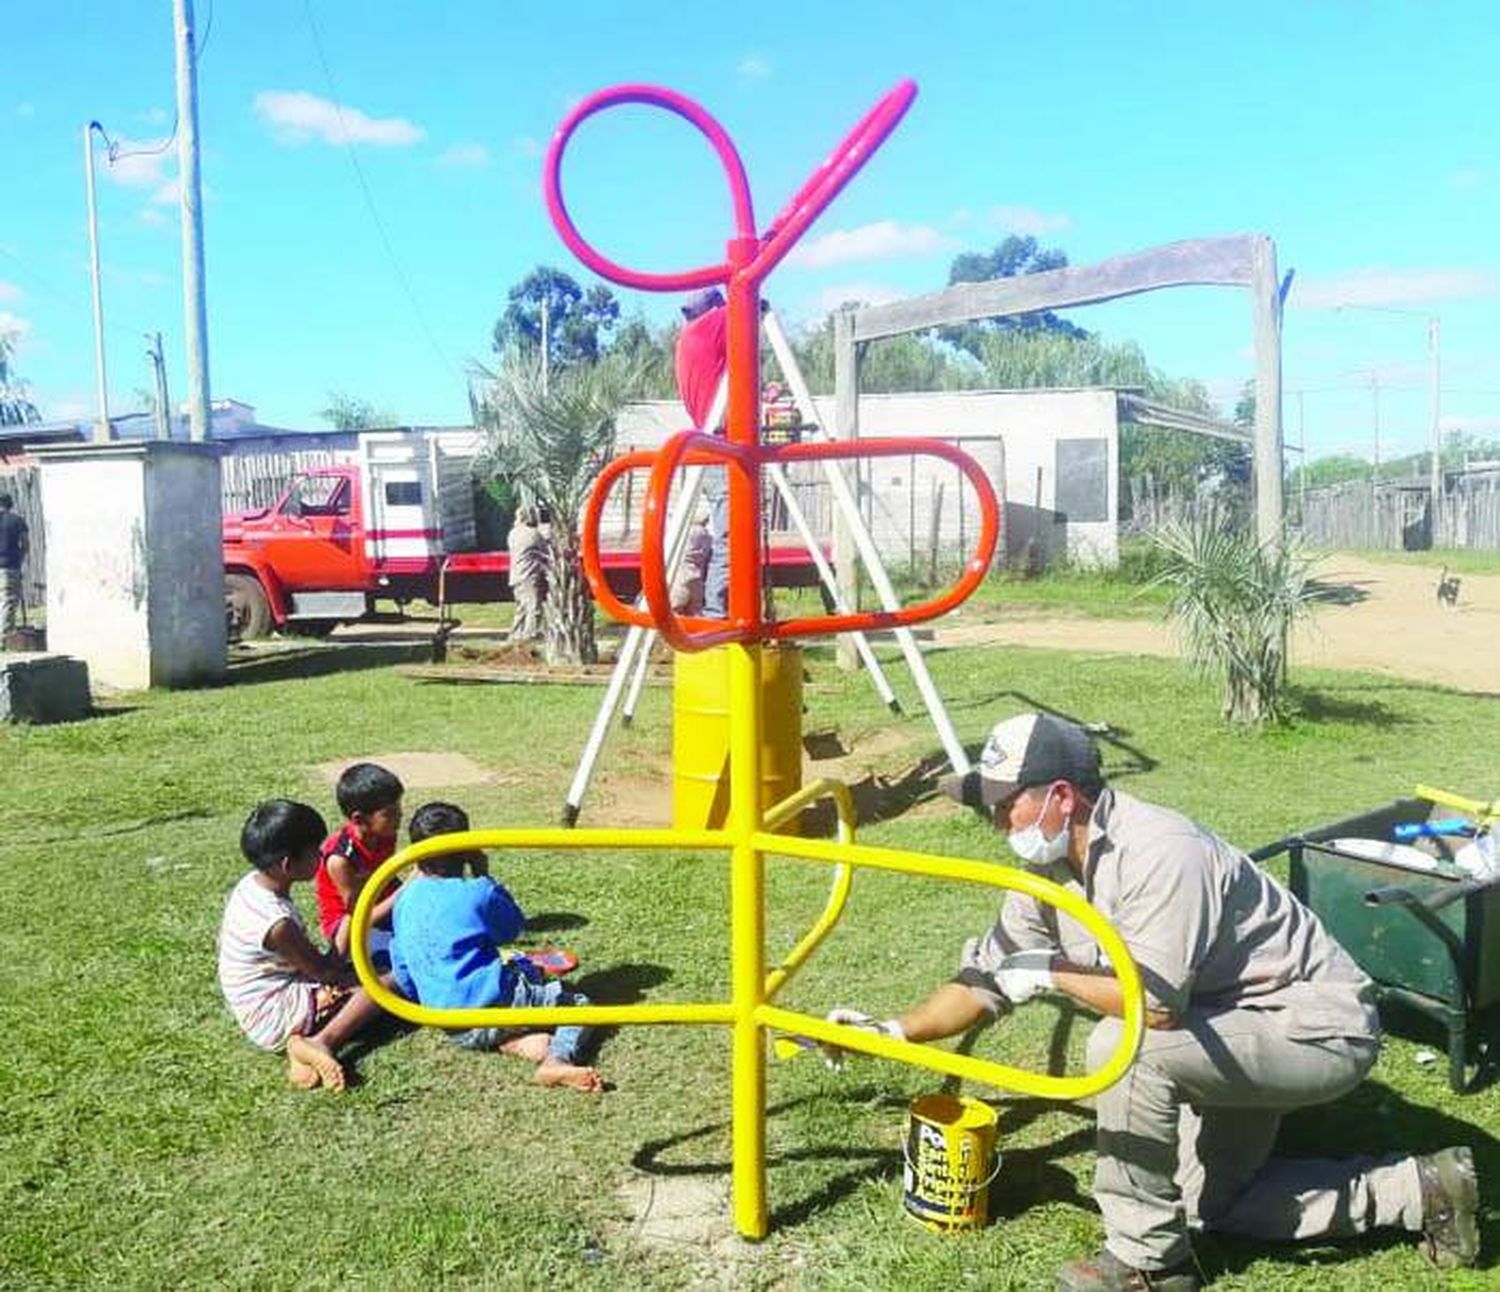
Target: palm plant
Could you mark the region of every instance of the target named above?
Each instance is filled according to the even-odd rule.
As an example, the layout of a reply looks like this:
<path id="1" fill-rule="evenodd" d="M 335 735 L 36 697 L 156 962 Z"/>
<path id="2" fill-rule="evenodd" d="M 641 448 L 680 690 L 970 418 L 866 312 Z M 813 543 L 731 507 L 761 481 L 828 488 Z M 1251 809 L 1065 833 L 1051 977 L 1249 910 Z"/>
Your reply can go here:
<path id="1" fill-rule="evenodd" d="M 1219 680 L 1223 688 L 1223 716 L 1232 724 L 1255 725 L 1284 716 L 1288 637 L 1292 626 L 1320 596 L 1311 578 L 1314 559 L 1289 539 L 1258 543 L 1244 526 L 1232 524 L 1221 511 L 1209 506 L 1188 520 L 1166 524 L 1152 536 L 1163 555 L 1164 567 L 1152 581 L 1171 589 L 1170 615 L 1190 662 L 1203 675 Z"/>
<path id="2" fill-rule="evenodd" d="M 41 422 L 40 413 L 29 397 L 27 383 L 16 376 L 11 365 L 17 334 L 8 332 L 0 332 L 0 425 L 26 425 Z"/>
<path id="3" fill-rule="evenodd" d="M 592 482 L 615 452 L 615 417 L 635 388 L 633 369 L 611 357 L 547 369 L 536 350 L 515 348 L 504 353 L 497 371 L 478 369 L 470 390 L 475 422 L 486 438 L 484 461 L 522 503 L 538 506 L 550 517 L 553 556 L 551 584 L 544 607 L 545 653 L 548 664 L 597 662 L 592 601 L 580 560 L 580 524 Z"/>

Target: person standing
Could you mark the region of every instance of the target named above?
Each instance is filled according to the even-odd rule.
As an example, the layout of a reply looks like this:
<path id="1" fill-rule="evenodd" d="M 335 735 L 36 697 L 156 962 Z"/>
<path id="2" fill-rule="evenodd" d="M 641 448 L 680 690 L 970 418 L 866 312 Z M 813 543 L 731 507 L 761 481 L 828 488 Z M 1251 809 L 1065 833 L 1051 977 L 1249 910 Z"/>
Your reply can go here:
<path id="1" fill-rule="evenodd" d="M 511 644 L 529 642 L 541 636 L 544 630 L 543 609 L 550 583 L 552 560 L 550 539 L 539 522 L 537 508 L 527 505 L 519 509 L 507 540 L 510 563 L 510 581 L 516 608 L 512 627 L 506 641 Z"/>
<path id="2" fill-rule="evenodd" d="M 0 633 L 9 634 L 16 628 L 23 606 L 22 570 L 29 551 L 29 533 L 27 524 L 14 510 L 14 500 L 9 492 L 0 492 Z"/>
<path id="3" fill-rule="evenodd" d="M 685 322 L 679 334 L 675 354 L 675 373 L 680 398 L 695 429 L 706 434 L 719 434 L 719 426 L 706 424 L 726 370 L 726 332 L 727 310 L 723 293 L 714 287 L 695 292 L 681 307 Z M 726 474 L 722 467 L 705 468 L 703 494 L 709 510 L 708 533 L 711 545 L 699 553 L 706 556 L 701 604 L 696 612 L 711 618 L 724 618 L 727 613 L 728 565 L 728 507 Z"/>
<path id="4" fill-rule="evenodd" d="M 1470 1148 L 1329 1160 L 1273 1157 L 1277 1129 L 1284 1113 L 1336 1100 L 1362 1082 L 1379 1056 L 1380 1034 L 1372 983 L 1309 909 L 1240 851 L 1187 818 L 1106 786 L 1093 738 L 1079 726 L 1049 714 L 1029 713 L 996 724 L 973 771 L 942 781 L 944 793 L 984 814 L 1030 870 L 1081 893 L 1115 926 L 1139 968 L 1145 991 L 1146 1029 L 1136 1061 L 1119 1081 L 1096 1097 L 1097 1155 L 1093 1195 L 1104 1217 L 1104 1251 L 1061 1267 L 1056 1285 L 1063 1292 L 1152 1289 L 1189 1292 L 1199 1286 L 1189 1235 L 1202 1228 L 1272 1240 L 1334 1239 L 1388 1226 L 1422 1234 L 1427 1255 L 1440 1267 L 1472 1266 L 1479 1256 L 1478 1185 Z M 1089 1068 L 1099 1068 L 1122 1040 L 1123 995 L 1118 980 L 1083 927 L 1050 906 L 1013 891 L 991 931 L 965 945 L 957 975 L 901 1016 L 880 1023 L 854 1011 L 834 1010 L 828 1018 L 917 1043 L 960 1034 L 984 1019 L 1047 992 L 1063 994 L 1102 1016 L 1088 1040 Z"/>

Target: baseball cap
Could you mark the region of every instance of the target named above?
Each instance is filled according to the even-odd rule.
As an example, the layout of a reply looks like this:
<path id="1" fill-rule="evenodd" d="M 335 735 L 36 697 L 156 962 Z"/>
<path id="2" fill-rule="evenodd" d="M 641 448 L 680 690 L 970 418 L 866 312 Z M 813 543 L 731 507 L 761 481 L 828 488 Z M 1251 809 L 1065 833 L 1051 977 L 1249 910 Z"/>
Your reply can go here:
<path id="1" fill-rule="evenodd" d="M 939 781 L 939 790 L 961 803 L 978 809 L 990 809 L 1029 787 L 1064 779 L 1090 792 L 1098 789 L 1103 782 L 1098 751 L 1093 738 L 1080 726 L 1051 714 L 1028 713 L 998 722 L 989 734 L 976 767 L 966 774 L 946 776 Z"/>
<path id="2" fill-rule="evenodd" d="M 680 309 L 686 319 L 693 320 L 710 310 L 725 303 L 724 298 L 719 288 L 703 288 L 689 296 Z"/>

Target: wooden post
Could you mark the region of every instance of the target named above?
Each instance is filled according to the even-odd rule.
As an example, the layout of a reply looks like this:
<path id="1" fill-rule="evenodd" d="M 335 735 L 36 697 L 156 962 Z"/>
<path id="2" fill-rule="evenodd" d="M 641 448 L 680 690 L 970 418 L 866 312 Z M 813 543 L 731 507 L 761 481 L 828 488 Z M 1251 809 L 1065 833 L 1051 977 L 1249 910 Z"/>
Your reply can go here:
<path id="1" fill-rule="evenodd" d="M 1284 521 L 1283 494 L 1283 449 L 1281 407 L 1281 327 L 1282 307 L 1274 241 L 1264 236 L 1255 236 L 1251 248 L 1252 278 L 1250 289 L 1252 295 L 1256 365 L 1254 452 L 1257 538 L 1262 542 L 1282 540 Z"/>
<path id="2" fill-rule="evenodd" d="M 929 587 L 936 587 L 938 580 L 938 558 L 941 536 L 941 520 L 945 482 L 940 479 L 935 482 L 935 486 L 931 498 L 928 539 L 927 582 Z"/>
<path id="3" fill-rule="evenodd" d="M 851 440 L 859 438 L 858 379 L 859 353 L 854 338 L 854 312 L 845 307 L 834 314 L 834 367 L 835 387 L 834 438 Z M 853 536 L 840 508 L 834 507 L 834 558 L 840 593 L 850 610 L 859 609 L 859 582 L 856 549 Z M 841 668 L 852 670 L 858 667 L 858 653 L 849 635 L 840 635 L 837 640 L 837 660 Z M 857 490 L 860 477 L 857 470 L 852 472 Z"/>

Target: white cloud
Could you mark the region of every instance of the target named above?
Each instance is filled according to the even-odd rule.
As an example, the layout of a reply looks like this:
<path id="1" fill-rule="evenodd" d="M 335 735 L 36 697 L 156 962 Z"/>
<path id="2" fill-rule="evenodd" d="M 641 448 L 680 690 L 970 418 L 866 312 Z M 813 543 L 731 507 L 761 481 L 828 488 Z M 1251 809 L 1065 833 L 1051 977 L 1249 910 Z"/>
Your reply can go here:
<path id="1" fill-rule="evenodd" d="M 147 207 L 140 210 L 137 217 L 142 224 L 155 228 L 162 228 L 169 227 L 172 222 L 165 213 L 153 207 Z"/>
<path id="2" fill-rule="evenodd" d="M 527 159 L 539 158 L 543 152 L 543 144 L 532 135 L 514 136 L 510 142 L 510 149 L 513 156 L 518 158 Z"/>
<path id="3" fill-rule="evenodd" d="M 150 125 L 163 125 L 169 120 L 169 115 L 165 109 L 158 106 L 137 114 L 135 118 Z"/>
<path id="4" fill-rule="evenodd" d="M 179 178 L 173 177 L 158 187 L 151 196 L 152 205 L 165 206 L 175 206 L 180 204 L 181 198 L 181 184 Z"/>
<path id="5" fill-rule="evenodd" d="M 1068 215 L 1061 213 L 1046 213 L 1029 206 L 1019 205 L 999 205 L 990 208 L 988 215 L 991 222 L 1000 228 L 1022 235 L 1041 236 L 1069 228 L 1073 222 Z"/>
<path id="6" fill-rule="evenodd" d="M 1486 169 L 1470 167 L 1458 170 L 1453 173 L 1450 178 L 1453 187 L 1460 191 L 1472 191 L 1483 187 L 1489 182 L 1490 174 Z"/>
<path id="7" fill-rule="evenodd" d="M 883 220 L 848 230 L 834 230 L 800 244 L 788 257 L 788 262 L 809 268 L 819 268 L 848 263 L 924 256 L 954 249 L 959 244 L 929 225 L 904 225 L 896 221 Z"/>
<path id="8" fill-rule="evenodd" d="M 339 104 L 304 91 L 268 91 L 257 93 L 253 104 L 256 114 L 274 130 L 278 143 L 302 144 L 315 139 L 328 144 L 358 143 L 371 145 L 400 147 L 413 145 L 425 138 L 425 130 L 401 117 L 374 118 L 355 108 Z"/>
<path id="9" fill-rule="evenodd" d="M 117 154 L 112 160 L 106 153 L 103 159 L 103 173 L 114 183 L 131 188 L 157 188 L 165 182 L 174 168 L 175 158 L 173 149 L 164 147 L 166 141 L 161 139 L 144 141 L 121 138 L 114 141 Z"/>
<path id="10" fill-rule="evenodd" d="M 742 80 L 753 81 L 766 80 L 774 75 L 774 69 L 770 62 L 760 55 L 755 53 L 749 53 L 740 60 L 736 67 L 736 73 Z"/>
<path id="11" fill-rule="evenodd" d="M 439 154 L 435 160 L 438 166 L 457 168 L 481 168 L 489 165 L 491 159 L 489 151 L 484 145 L 473 142 L 453 144 Z"/>
<path id="12" fill-rule="evenodd" d="M 35 106 L 31 102 L 27 101 L 17 105 L 16 110 L 17 115 L 23 118 L 31 118 L 35 116 Z"/>
<path id="13" fill-rule="evenodd" d="M 903 298 L 907 294 L 889 285 L 866 281 L 857 281 L 833 285 L 822 290 L 812 300 L 812 310 L 819 315 L 827 314 L 845 304 L 854 303 L 872 306 L 886 304 Z"/>
<path id="14" fill-rule="evenodd" d="M 1393 269 L 1372 265 L 1338 275 L 1295 278 L 1288 300 L 1289 307 L 1305 309 L 1335 309 L 1341 306 L 1392 308 L 1429 305 L 1449 300 L 1494 296 L 1500 293 L 1500 273 L 1490 269 L 1466 268 Z"/>
<path id="15" fill-rule="evenodd" d="M 7 335 L 23 336 L 30 331 L 31 321 L 24 317 L 8 311 L 0 310 L 0 336 Z"/>
<path id="16" fill-rule="evenodd" d="M 0 303 L 7 302 L 18 302 L 24 293 L 19 286 L 0 279 Z"/>

